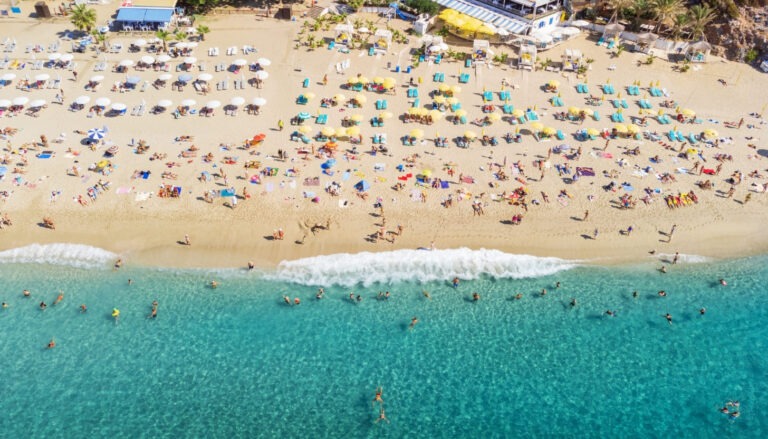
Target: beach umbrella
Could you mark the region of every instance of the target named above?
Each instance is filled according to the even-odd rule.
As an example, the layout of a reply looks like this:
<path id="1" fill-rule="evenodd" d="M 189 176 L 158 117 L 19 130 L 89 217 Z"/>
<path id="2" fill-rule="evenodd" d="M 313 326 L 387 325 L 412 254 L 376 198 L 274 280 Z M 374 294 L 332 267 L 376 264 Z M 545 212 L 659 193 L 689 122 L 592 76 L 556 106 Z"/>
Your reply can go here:
<path id="1" fill-rule="evenodd" d="M 568 109 L 568 113 L 574 115 L 575 115 L 579 114 L 581 110 L 577 107 L 569 107 Z"/>
<path id="2" fill-rule="evenodd" d="M 142 47 L 146 45 L 147 43 L 148 42 L 144 39 L 138 39 L 133 42 L 133 45 L 140 47 Z"/>
<path id="3" fill-rule="evenodd" d="M 72 61 L 74 57 L 72 54 L 63 54 L 60 59 L 61 61 L 66 62 Z"/>
<path id="4" fill-rule="evenodd" d="M 164 73 L 160 75 L 159 74 L 158 79 L 161 81 L 167 81 L 171 79 L 172 79 L 173 75 L 169 73 Z"/>
<path id="5" fill-rule="evenodd" d="M 446 102 L 446 98 L 444 96 L 440 95 L 434 97 L 434 102 L 438 104 L 442 104 Z"/>
<path id="6" fill-rule="evenodd" d="M 408 109 L 408 113 L 412 115 L 418 115 L 422 113 L 422 108 L 418 107 L 412 107 Z"/>
<path id="7" fill-rule="evenodd" d="M 357 93 L 354 98 L 358 103 L 363 104 L 366 102 L 367 102 L 367 97 L 364 95 L 360 93 Z"/>
<path id="8" fill-rule="evenodd" d="M 298 128 L 299 133 L 306 134 L 313 131 L 313 127 L 312 127 L 309 125 L 303 125 Z"/>
<path id="9" fill-rule="evenodd" d="M 589 128 L 588 130 L 587 128 L 587 134 L 590 136 L 596 136 L 600 134 L 600 131 L 597 129 L 593 128 Z"/>
<path id="10" fill-rule="evenodd" d="M 370 183 L 365 180 L 361 180 L 354 186 L 358 191 L 363 192 L 364 192 L 370 189 Z"/>
<path id="11" fill-rule="evenodd" d="M 382 119 L 389 119 L 393 117 L 393 113 L 389 112 L 383 112 L 378 116 Z"/>
<path id="12" fill-rule="evenodd" d="M 541 131 L 544 127 L 544 126 L 542 123 L 538 122 L 534 122 L 530 124 L 530 129 L 535 132 L 537 132 Z"/>
<path id="13" fill-rule="evenodd" d="M 409 136 L 412 137 L 419 139 L 423 138 L 424 136 L 424 131 L 421 129 L 414 129 L 410 131 Z"/>
<path id="14" fill-rule="evenodd" d="M 391 89 L 395 87 L 396 85 L 396 81 L 392 78 L 386 78 L 382 84 L 383 87 L 387 89 Z"/>
<path id="15" fill-rule="evenodd" d="M 559 81 L 555 80 L 550 80 L 548 83 L 549 87 L 554 88 L 558 88 L 560 84 Z"/>
<path id="16" fill-rule="evenodd" d="M 488 119 L 493 122 L 498 121 L 501 119 L 501 115 L 499 113 L 495 113 L 495 112 L 487 115 Z"/>
<path id="17" fill-rule="evenodd" d="M 195 57 L 185 57 L 182 61 L 186 64 L 193 64 L 197 62 L 197 58 Z"/>
<path id="18" fill-rule="evenodd" d="M 300 119 L 305 120 L 310 118 L 312 116 L 307 112 L 301 112 L 296 116 Z"/>
<path id="19" fill-rule="evenodd" d="M 126 67 L 130 67 L 134 65 L 135 64 L 133 60 L 127 59 L 123 59 L 125 60 L 120 61 L 119 66 Z"/>
<path id="20" fill-rule="evenodd" d="M 203 73 L 199 75 L 197 79 L 200 81 L 206 82 L 211 80 L 213 77 L 214 76 L 209 73 Z"/>
<path id="21" fill-rule="evenodd" d="M 43 107 L 45 104 L 46 106 L 46 100 L 42 99 L 35 99 L 37 100 L 32 100 L 29 104 L 30 107 L 32 108 L 36 108 Z"/>
<path id="22" fill-rule="evenodd" d="M 182 101 L 181 102 L 181 106 L 184 107 L 191 107 L 195 105 L 196 105 L 196 101 L 193 99 L 186 99 Z"/>
<path id="23" fill-rule="evenodd" d="M 324 127 L 321 129 L 321 133 L 325 136 L 329 136 L 328 137 L 332 136 L 336 133 L 335 129 L 334 129 L 330 127 Z"/>
<path id="24" fill-rule="evenodd" d="M 474 131 L 468 130 L 469 131 L 465 131 L 464 136 L 465 137 L 469 139 L 473 139 L 477 137 L 477 135 Z"/>
<path id="25" fill-rule="evenodd" d="M 465 117 L 467 114 L 466 110 L 460 109 L 455 112 L 455 116 L 461 118 L 461 117 Z"/>
<path id="26" fill-rule="evenodd" d="M 74 102 L 79 105 L 84 105 L 91 101 L 89 100 L 92 99 L 88 96 L 83 96 L 80 96 L 75 99 Z"/>
<path id="27" fill-rule="evenodd" d="M 687 117 L 691 117 L 695 116 L 696 113 L 693 110 L 685 108 L 680 111 L 681 113 L 682 114 Z"/>
<path id="28" fill-rule="evenodd" d="M 321 164 L 321 168 L 324 169 L 331 169 L 336 164 L 336 160 L 334 159 L 329 159 L 325 161 L 325 162 Z"/>
<path id="29" fill-rule="evenodd" d="M 432 173 L 433 172 L 429 169 L 424 169 L 421 171 L 421 175 L 428 178 L 431 177 Z"/>
<path id="30" fill-rule="evenodd" d="M 231 63 L 234 65 L 240 67 L 244 66 L 248 64 L 247 60 L 243 59 L 236 59 Z"/>
<path id="31" fill-rule="evenodd" d="M 363 120 L 363 115 L 359 114 L 355 114 L 350 117 L 350 119 L 356 122 L 359 122 Z"/>
<path id="32" fill-rule="evenodd" d="M 347 81 L 348 84 L 356 84 L 360 82 L 359 77 L 349 77 Z"/>
<path id="33" fill-rule="evenodd" d="M 342 102 L 346 101 L 346 96 L 340 93 L 335 95 L 334 95 L 333 99 L 337 101 L 338 102 Z"/>
<path id="34" fill-rule="evenodd" d="M 205 105 L 206 108 L 213 109 L 218 108 L 221 106 L 221 102 L 217 100 L 214 100 L 207 102 Z"/>
<path id="35" fill-rule="evenodd" d="M 158 100 L 157 106 L 164 108 L 165 108 L 169 107 L 173 105 L 172 101 L 167 99 L 163 99 L 159 101 Z"/>
<path id="36" fill-rule="evenodd" d="M 360 128 L 356 126 L 354 126 L 346 129 L 346 131 L 345 131 L 348 136 L 358 136 L 360 133 Z"/>
<path id="37" fill-rule="evenodd" d="M 187 48 L 191 48 L 192 49 L 198 47 L 198 43 L 193 41 L 194 42 L 187 42 L 186 44 Z M 191 27 L 190 27 L 186 29 L 188 33 L 196 33 L 196 29 Z"/>
<path id="38" fill-rule="evenodd" d="M 541 132 L 545 135 L 550 136 L 554 135 L 556 133 L 556 129 L 552 127 L 544 127 Z"/>
<path id="39" fill-rule="evenodd" d="M 627 127 L 627 132 L 630 134 L 637 134 L 640 130 L 640 129 L 637 125 L 633 124 L 628 124 Z"/>
<path id="40" fill-rule="evenodd" d="M 50 75 L 45 73 L 41 74 L 39 74 L 34 77 L 35 80 L 38 81 L 42 82 L 43 81 L 48 81 L 46 80 L 50 79 Z"/>
<path id="41" fill-rule="evenodd" d="M 360 77 L 359 78 L 359 83 L 365 84 L 371 81 L 366 77 L 362 76 Z"/>
<path id="42" fill-rule="evenodd" d="M 48 59 L 51 61 L 55 61 L 60 59 L 62 55 L 61 53 L 52 53 L 48 55 Z"/>
<path id="43" fill-rule="evenodd" d="M 237 106 L 243 105 L 245 102 L 246 101 L 245 98 L 241 97 L 237 96 L 239 97 L 233 97 L 230 101 L 230 105 Z"/>
<path id="44" fill-rule="evenodd" d="M 710 139 L 718 137 L 718 133 L 716 130 L 712 129 L 705 129 L 702 134 L 705 138 Z"/>
<path id="45" fill-rule="evenodd" d="M 11 106 L 12 105 L 12 101 L 7 99 L 0 99 L 0 108 L 7 108 Z"/>
<path id="46" fill-rule="evenodd" d="M 441 119 L 443 117 L 443 113 L 438 110 L 431 110 L 428 112 L 429 116 L 434 120 L 432 121 L 437 121 Z"/>
<path id="47" fill-rule="evenodd" d="M 443 83 L 438 86 L 438 90 L 442 92 L 445 92 L 450 90 L 450 86 L 447 84 Z"/>
<path id="48" fill-rule="evenodd" d="M 334 128 L 335 133 L 334 137 L 347 137 L 346 130 L 347 132 L 346 128 L 340 127 L 336 128 Z"/>
<path id="49" fill-rule="evenodd" d="M 375 84 L 383 84 L 384 80 L 384 78 L 379 76 L 372 78 L 372 82 Z"/>
<path id="50" fill-rule="evenodd" d="M 171 58 L 169 55 L 165 54 L 160 54 L 162 55 L 157 56 L 156 61 L 160 63 L 165 63 L 171 60 Z"/>
<path id="51" fill-rule="evenodd" d="M 186 82 L 184 83 L 191 81 L 193 78 L 191 74 L 180 74 L 178 80 L 181 82 Z"/>
<path id="52" fill-rule="evenodd" d="M 13 99 L 12 104 L 15 106 L 21 106 L 25 105 L 29 102 L 29 98 L 22 96 Z"/>
<path id="53" fill-rule="evenodd" d="M 521 109 L 514 109 L 511 114 L 513 115 L 511 116 L 518 118 L 523 116 L 524 115 L 524 111 Z"/>
<path id="54" fill-rule="evenodd" d="M 175 44 L 175 48 L 180 49 L 185 49 L 189 47 L 187 42 L 179 42 Z"/>
<path id="55" fill-rule="evenodd" d="M 270 66 L 272 61 L 266 58 L 258 58 L 257 63 L 261 66 Z"/>
<path id="56" fill-rule="evenodd" d="M 126 104 L 122 103 L 114 103 L 111 105 L 111 109 L 117 111 L 122 111 L 126 109 L 127 108 Z"/>
<path id="57" fill-rule="evenodd" d="M 268 78 L 269 77 L 269 73 L 266 71 L 262 70 L 255 72 L 255 77 L 260 80 L 264 80 Z"/>
<path id="58" fill-rule="evenodd" d="M 451 93 L 456 94 L 460 93 L 462 90 L 462 88 L 460 86 L 456 85 L 452 86 L 450 88 Z"/>
<path id="59" fill-rule="evenodd" d="M 628 129 L 626 125 L 622 124 L 616 124 L 615 123 L 614 128 L 618 133 L 627 133 Z"/>
<path id="60" fill-rule="evenodd" d="M 258 106 L 262 106 L 266 104 L 267 102 L 268 101 L 264 98 L 260 97 L 257 97 L 252 100 L 252 104 Z"/>
<path id="61" fill-rule="evenodd" d="M 155 58 L 151 56 L 147 55 L 140 57 L 140 61 L 145 64 L 154 64 L 155 60 Z"/>
<path id="62" fill-rule="evenodd" d="M 106 136 L 106 132 L 102 129 L 98 128 L 94 128 L 87 131 L 87 138 L 93 140 L 98 140 L 102 139 Z"/>
<path id="63" fill-rule="evenodd" d="M 126 83 L 133 84 L 138 84 L 141 80 L 141 78 L 137 76 L 130 76 L 126 78 Z"/>
<path id="64" fill-rule="evenodd" d="M 0 78 L 1 80 L 6 81 L 11 81 L 16 78 L 16 74 L 12 73 L 4 73 Z"/>
<path id="65" fill-rule="evenodd" d="M 308 99 L 314 99 L 316 95 L 312 92 L 309 92 L 304 94 L 304 97 Z"/>
<path id="66" fill-rule="evenodd" d="M 89 80 L 89 81 L 94 83 L 98 83 L 104 80 L 104 76 L 102 75 L 93 75 Z"/>

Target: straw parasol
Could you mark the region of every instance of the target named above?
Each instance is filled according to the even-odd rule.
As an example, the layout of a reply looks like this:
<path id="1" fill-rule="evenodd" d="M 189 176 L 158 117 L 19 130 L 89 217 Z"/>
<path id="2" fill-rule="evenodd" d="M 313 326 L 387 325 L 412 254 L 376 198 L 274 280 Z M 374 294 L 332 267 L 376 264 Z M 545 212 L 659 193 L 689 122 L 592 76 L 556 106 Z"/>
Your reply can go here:
<path id="1" fill-rule="evenodd" d="M 412 137 L 419 139 L 423 138 L 424 136 L 424 131 L 421 129 L 414 129 L 410 131 L 409 136 Z"/>
<path id="2" fill-rule="evenodd" d="M 346 134 L 349 136 L 358 136 L 360 133 L 360 128 L 356 126 L 354 126 L 346 129 Z"/>
<path id="3" fill-rule="evenodd" d="M 378 116 L 382 119 L 389 119 L 393 117 L 393 114 L 390 112 L 383 112 Z"/>
<path id="4" fill-rule="evenodd" d="M 330 127 L 324 127 L 321 129 L 321 133 L 325 136 L 329 136 L 328 137 L 332 136 L 336 133 L 335 129 L 334 129 Z"/>
<path id="5" fill-rule="evenodd" d="M 538 122 L 534 122 L 530 124 L 530 129 L 535 132 L 537 132 L 541 131 L 544 127 L 544 126 L 542 123 Z"/>
<path id="6" fill-rule="evenodd" d="M 355 102 L 356 100 L 359 104 L 363 104 L 367 102 L 367 98 L 364 94 L 360 93 L 359 93 L 354 96 Z"/>
<path id="7" fill-rule="evenodd" d="M 309 125 L 303 125 L 299 127 L 298 130 L 300 133 L 305 134 L 309 133 L 313 131 L 313 127 L 312 127 Z"/>

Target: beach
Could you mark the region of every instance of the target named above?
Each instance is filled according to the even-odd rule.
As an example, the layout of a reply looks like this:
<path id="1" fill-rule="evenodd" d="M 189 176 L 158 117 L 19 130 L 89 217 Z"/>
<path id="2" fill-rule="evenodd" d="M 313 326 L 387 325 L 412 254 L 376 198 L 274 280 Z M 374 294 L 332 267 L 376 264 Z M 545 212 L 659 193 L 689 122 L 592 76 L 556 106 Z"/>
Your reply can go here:
<path id="1" fill-rule="evenodd" d="M 6 170 L 0 189 L 8 193 L 0 207 L 14 222 L 0 232 L 0 248 L 7 250 L 32 244 L 73 243 L 107 249 L 129 264 L 176 267 L 237 267 L 249 261 L 270 268 L 282 261 L 322 255 L 424 248 L 497 249 L 507 253 L 547 256 L 605 264 L 646 260 L 651 251 L 719 257 L 734 257 L 764 253 L 768 240 L 761 223 L 765 202 L 762 186 L 768 181 L 761 119 L 748 116 L 765 108 L 755 93 L 766 85 L 766 76 L 749 66 L 712 59 L 697 70 L 679 74 L 662 58 L 649 66 L 636 65 L 645 55 L 624 52 L 618 59 L 583 35 L 540 56 L 558 59 L 565 48 L 575 48 L 594 60 L 586 79 L 591 95 L 600 96 L 600 84 L 612 83 L 629 103 L 625 115 L 639 115 L 639 108 L 623 88 L 628 85 L 658 83 L 669 93 L 665 98 L 651 98 L 654 114 L 663 100 L 674 100 L 678 108 L 693 109 L 701 123 L 660 125 L 651 116 L 644 130 L 657 132 L 670 149 L 648 139 L 612 139 L 604 152 L 605 139 L 577 141 L 572 133 L 585 128 L 612 129 L 610 96 L 598 107 L 588 107 L 574 86 L 584 80 L 573 73 L 527 72 L 497 65 L 467 69 L 460 62 L 422 63 L 409 74 L 393 73 L 394 66 L 407 67 L 417 37 L 411 36 L 409 45 L 396 44 L 384 55 L 368 56 L 367 51 L 293 48 L 301 24 L 247 16 L 216 16 L 203 19 L 212 30 L 192 53 L 198 60 L 188 73 L 197 78 L 204 62 L 212 83 L 228 80 L 228 90 L 198 93 L 188 84 L 182 92 L 150 86 L 140 92 L 143 81 L 153 82 L 162 73 L 151 69 L 116 74 L 110 70 L 126 58 L 137 62 L 146 52 L 128 53 L 127 48 L 138 36 L 111 36 L 109 44 L 123 44 L 122 52 L 106 54 L 107 71 L 93 72 L 105 54 L 75 53 L 77 79 L 67 69 L 13 70 L 18 79 L 0 91 L 1 98 L 27 97 L 49 101 L 37 116 L 2 117 L 2 126 L 19 130 L 6 142 Z M 542 123 L 564 132 L 565 140 L 536 141 L 525 124 L 513 126 L 504 119 L 486 127 L 453 124 L 444 118 L 431 125 L 401 122 L 413 99 L 406 98 L 408 80 L 422 78 L 418 91 L 421 106 L 431 104 L 430 93 L 439 87 L 431 78 L 440 71 L 446 74 L 445 84 L 462 86 L 457 95 L 470 121 L 482 117 L 483 91 L 492 91 L 497 107 L 504 78 L 515 108 L 536 109 Z M 290 142 L 290 119 L 306 110 L 313 135 L 323 127 L 313 121 L 320 112 L 328 114 L 327 127 L 340 128 L 344 116 L 360 114 L 362 142 L 356 149 L 342 138 L 334 157 L 299 153 L 299 148 L 322 148 L 323 142 Z M 19 44 L 11 59 L 31 59 L 23 47 L 34 43 L 46 47 L 71 25 L 59 20 L 44 24 L 22 19 L 4 25 L 3 36 L 13 36 Z M 320 108 L 320 100 L 340 93 L 349 98 L 357 93 L 345 89 L 349 77 L 395 77 L 395 95 L 363 91 L 368 101 L 360 108 Z M 258 116 L 240 109 L 234 118 L 218 108 L 211 117 L 191 115 L 174 118 L 171 112 L 184 99 L 195 99 L 197 108 L 214 99 L 226 105 L 235 97 L 267 99 Z M 703 156 L 702 168 L 723 167 L 716 177 L 691 171 L 698 158 L 679 155 L 681 142 L 670 142 L 664 134 L 674 126 L 687 135 L 713 128 L 724 141 L 717 148 L 702 141 L 690 146 Z M 271 60 L 263 87 L 233 90 L 233 80 L 253 78 L 253 72 L 215 72 L 216 64 L 230 65 L 237 58 Z M 88 117 L 88 110 L 66 111 L 81 94 L 95 100 L 102 96 L 127 105 L 129 115 Z M 64 105 L 53 103 L 57 89 L 24 91 L 15 87 L 22 78 L 42 73 L 60 76 Z M 498 146 L 481 146 L 477 140 L 467 148 L 435 148 L 433 137 L 459 137 L 469 130 L 499 138 Z M 582 124 L 555 120 L 552 114 L 573 107 L 598 109 L 601 122 L 588 117 Z M 109 176 L 89 171 L 111 145 L 119 147 Z M 107 127 L 104 143 L 91 150 L 74 130 L 83 131 Z M 230 189 L 249 192 L 232 209 L 230 196 L 203 201 L 204 192 Z M 695 191 L 698 203 L 669 209 L 663 197 Z M 381 127 L 370 127 L 369 119 L 381 113 L 372 104 L 386 98 L 391 118 Z M 558 175 L 557 166 L 591 168 L 596 176 L 572 180 L 572 174 Z M 426 171 L 448 183 L 446 189 L 416 184 L 416 176 Z M 557 79 L 564 107 L 552 107 L 545 85 Z M 388 153 L 369 154 L 373 134 L 386 133 Z M 112 83 L 139 76 L 137 90 L 111 92 Z M 398 140 L 414 129 L 424 130 L 424 139 L 406 147 Z M 177 199 L 157 196 L 162 184 L 181 188 Z M 109 186 L 95 201 L 88 199 L 87 190 L 101 181 Z M 255 53 L 225 56 L 227 47 L 253 45 Z M 730 179 L 737 170 L 744 176 L 731 198 L 726 198 Z M 259 133 L 267 135 L 263 143 L 246 151 L 239 147 Z M 160 115 L 148 112 L 162 98 L 175 104 Z M 506 143 L 501 136 L 521 127 L 522 143 Z M 94 74 L 105 76 L 96 92 L 84 88 Z M 616 208 L 621 195 L 633 196 L 635 208 Z M 517 189 L 526 191 L 525 207 L 508 197 Z M 39 226 L 43 216 L 55 219 L 56 231 Z M 42 135 L 49 139 L 49 145 L 23 149 Z M 364 199 L 354 185 L 363 179 L 370 184 Z M 142 116 L 131 116 L 130 110 L 144 102 L 148 111 Z M 342 187 L 335 197 L 323 189 L 334 181 Z M 316 95 L 304 106 L 295 103 L 303 92 Z M 723 122 L 745 118 L 741 128 L 726 128 Z M 144 154 L 134 152 L 140 139 L 151 147 Z M 266 167 L 278 168 L 276 175 L 255 177 Z M 709 179 L 715 187 L 702 191 L 694 184 Z M 458 72 L 470 73 L 469 83 L 457 84 Z M 351 66 L 338 75 L 334 67 L 347 59 Z M 328 174 L 321 167 L 330 157 L 337 161 Z M 194 158 L 180 156 L 193 145 L 199 150 Z M 244 162 L 258 161 L 261 169 L 244 169 Z M 663 182 L 653 174 L 671 174 L 674 182 Z M 551 155 L 549 150 L 564 144 L 571 148 Z M 303 181 L 317 177 L 320 186 L 306 186 Z M 483 216 L 473 215 L 473 203 L 482 206 Z M 653 195 L 647 204 L 639 201 L 648 189 Z M 37 158 L 40 151 L 53 151 L 52 158 Z M 172 59 L 170 73 L 175 76 L 179 59 Z M 62 40 L 60 52 L 68 53 L 70 42 Z M 524 216 L 519 225 L 509 224 L 514 215 Z M 208 50 L 216 46 L 221 54 L 208 57 Z M 639 145 L 640 155 L 623 154 Z M 571 156 L 578 147 L 583 151 L 578 161 Z M 385 20 L 367 15 L 382 28 Z M 514 53 L 512 48 L 494 48 L 498 52 Z M 548 162 L 543 175 L 535 166 Z M 278 159 L 278 149 L 286 152 L 286 160 Z M 201 158 L 210 152 L 214 158 L 208 163 Z M 149 160 L 155 154 L 166 154 L 163 159 Z M 284 239 L 272 239 L 280 228 Z M 652 165 L 651 173 L 635 172 Z M 210 182 L 198 179 L 207 172 Z M 192 141 L 173 140 L 188 135 Z M 677 225 L 673 240 L 667 235 Z M 187 234 L 192 245 L 182 245 Z M 35 56 L 45 60 L 47 50 Z M 510 178 L 498 178 L 500 169 Z M 453 206 L 444 207 L 450 195 Z M 471 47 L 451 47 L 469 52 Z M 63 142 L 53 142 L 63 132 Z"/>

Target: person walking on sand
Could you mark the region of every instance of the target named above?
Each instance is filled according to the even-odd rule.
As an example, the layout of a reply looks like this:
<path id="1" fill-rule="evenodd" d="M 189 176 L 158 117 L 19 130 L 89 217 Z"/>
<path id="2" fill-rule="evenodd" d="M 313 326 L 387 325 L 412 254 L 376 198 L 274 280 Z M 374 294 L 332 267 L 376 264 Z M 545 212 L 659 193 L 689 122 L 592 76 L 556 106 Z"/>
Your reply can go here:
<path id="1" fill-rule="evenodd" d="M 278 122 L 278 127 L 279 131 L 283 131 L 284 127 L 284 123 L 282 119 L 281 118 Z"/>
<path id="2" fill-rule="evenodd" d="M 588 219 L 589 215 L 589 210 L 585 210 L 584 215 L 582 221 L 586 221 Z"/>
<path id="3" fill-rule="evenodd" d="M 188 234 L 185 234 L 184 240 L 184 244 L 188 246 L 192 245 L 191 244 L 190 238 Z"/>

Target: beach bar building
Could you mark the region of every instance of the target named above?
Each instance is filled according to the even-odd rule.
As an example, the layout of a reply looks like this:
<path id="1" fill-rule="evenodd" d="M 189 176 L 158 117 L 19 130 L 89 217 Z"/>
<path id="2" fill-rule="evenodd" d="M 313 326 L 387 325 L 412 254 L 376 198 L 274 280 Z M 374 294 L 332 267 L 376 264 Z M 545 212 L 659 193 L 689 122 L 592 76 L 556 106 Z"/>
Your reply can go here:
<path id="1" fill-rule="evenodd" d="M 352 24 L 340 24 L 335 27 L 335 43 L 345 45 L 350 42 L 355 31 Z"/>
<path id="2" fill-rule="evenodd" d="M 375 51 L 386 52 L 391 45 L 392 39 L 392 32 L 387 29 L 377 29 L 374 35 L 374 47 Z"/>
<path id="3" fill-rule="evenodd" d="M 711 51 L 712 47 L 710 44 L 703 40 L 691 44 L 686 48 L 685 53 L 685 58 L 689 61 L 695 63 L 705 63 Z"/>
<path id="4" fill-rule="evenodd" d="M 525 69 L 533 71 L 536 62 L 537 56 L 537 50 L 535 44 L 528 44 L 524 43 L 520 44 L 519 49 L 518 63 L 517 65 L 518 69 Z"/>
<path id="5" fill-rule="evenodd" d="M 135 2 L 126 0 L 118 10 L 115 24 L 118 30 L 129 31 L 152 31 L 160 29 L 167 29 L 171 24 L 174 18 L 176 11 L 176 0 L 136 0 Z"/>
<path id="6" fill-rule="evenodd" d="M 546 32 L 557 27 L 563 18 L 565 0 L 435 0 L 435 2 L 446 8 L 455 10 L 461 13 L 477 19 L 496 29 L 499 35 L 511 34 L 526 35 L 534 31 Z"/>

